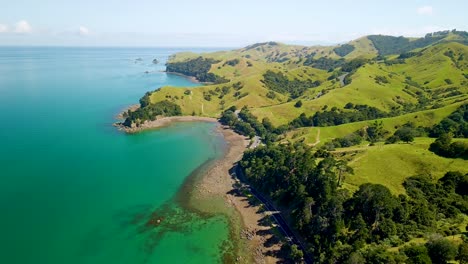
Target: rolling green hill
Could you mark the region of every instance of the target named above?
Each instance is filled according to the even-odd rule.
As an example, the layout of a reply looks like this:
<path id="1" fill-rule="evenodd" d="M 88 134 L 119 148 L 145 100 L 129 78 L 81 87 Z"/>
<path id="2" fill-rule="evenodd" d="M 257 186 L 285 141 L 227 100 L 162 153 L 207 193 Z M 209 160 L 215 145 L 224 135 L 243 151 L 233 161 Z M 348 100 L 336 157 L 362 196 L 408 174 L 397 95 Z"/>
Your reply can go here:
<path id="1" fill-rule="evenodd" d="M 167 64 L 168 71 L 189 75 L 205 82 L 203 86 L 194 88 L 174 87 L 164 87 L 148 94 L 150 104 L 167 101 L 180 106 L 181 115 L 195 115 L 213 117 L 220 117 L 223 111 L 231 107 L 241 108 L 245 106 L 260 121 L 267 119 L 276 127 L 280 126 L 288 131 L 280 138 L 291 141 L 301 141 L 319 148 L 337 138 L 342 138 L 356 131 L 365 129 L 375 120 L 357 119 L 362 121 L 343 121 L 323 127 L 297 127 L 289 124 L 301 115 L 311 121 L 319 112 L 333 117 L 352 116 L 354 112 L 346 105 L 363 105 L 384 114 L 384 118 L 379 118 L 388 137 L 405 124 L 428 129 L 437 124 L 463 104 L 468 103 L 468 33 L 459 31 L 442 31 L 428 34 L 420 39 L 377 35 L 363 37 L 338 46 L 315 46 L 309 47 L 271 42 L 259 43 L 235 50 L 200 54 L 180 53 L 172 55 Z M 368 141 L 361 144 L 363 151 L 356 155 L 358 160 L 350 158 L 357 175 L 346 182 L 350 188 L 367 181 L 385 183 L 395 192 L 401 192 L 402 179 L 419 171 L 415 168 L 423 164 L 429 155 L 427 150 L 430 139 L 419 139 L 415 145 L 386 145 L 379 148 L 368 146 Z M 389 183 L 379 173 L 369 177 L 377 161 L 375 155 L 388 158 L 393 166 L 402 168 Z M 445 170 L 453 167 L 443 165 L 445 158 L 434 158 L 434 174 L 442 176 Z M 407 159 L 394 158 L 397 152 L 406 153 Z M 463 170 L 463 166 L 454 164 L 454 168 Z"/>
<path id="2" fill-rule="evenodd" d="M 341 263 L 352 255 L 366 258 L 367 263 L 404 263 L 390 260 L 396 258 L 415 258 L 409 250 L 426 250 L 433 242 L 426 238 L 431 234 L 438 233 L 460 244 L 466 228 L 468 205 L 467 201 L 468 165 L 468 33 L 453 30 L 431 33 L 422 38 L 411 38 L 375 35 L 363 37 L 340 45 L 308 47 L 271 42 L 259 43 L 235 50 L 201 54 L 179 53 L 172 56 L 167 63 L 167 70 L 197 78 L 205 84 L 197 88 L 165 87 L 148 93 L 140 100 L 141 108 L 127 115 L 124 125 L 137 125 L 162 115 L 196 115 L 220 118 L 221 123 L 229 126 L 242 135 L 260 138 L 265 145 L 246 152 L 239 165 L 253 187 L 285 208 L 284 213 L 293 217 L 289 221 L 294 229 L 302 234 L 308 252 L 320 263 Z M 446 239 L 438 239 L 442 243 L 451 243 Z M 352 263 L 365 263 L 358 259 Z"/>

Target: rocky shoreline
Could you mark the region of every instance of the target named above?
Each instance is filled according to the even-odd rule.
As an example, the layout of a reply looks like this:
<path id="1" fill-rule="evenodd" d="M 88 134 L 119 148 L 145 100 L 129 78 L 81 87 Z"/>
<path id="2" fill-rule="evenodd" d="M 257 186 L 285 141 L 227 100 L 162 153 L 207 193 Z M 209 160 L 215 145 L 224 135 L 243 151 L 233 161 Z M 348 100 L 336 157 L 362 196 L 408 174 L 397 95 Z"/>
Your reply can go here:
<path id="1" fill-rule="evenodd" d="M 192 194 L 190 199 L 190 203 L 193 208 L 200 211 L 210 213 L 224 213 L 230 209 L 234 209 L 238 216 L 229 216 L 237 219 L 231 219 L 231 224 L 238 223 L 241 228 L 233 228 L 238 234 L 234 236 L 239 238 L 243 248 L 241 251 L 244 256 L 238 256 L 237 263 L 276 263 L 280 260 L 270 252 L 279 252 L 281 245 L 280 243 L 272 243 L 267 247 L 264 242 L 274 240 L 274 235 L 270 226 L 265 226 L 261 224 L 264 218 L 269 217 L 262 212 L 260 204 L 255 204 L 238 189 L 238 181 L 232 172 L 235 165 L 242 157 L 250 142 L 249 139 L 236 133 L 231 129 L 218 123 L 217 119 L 208 117 L 190 116 L 174 116 L 172 117 L 161 117 L 153 121 L 147 121 L 137 127 L 128 127 L 119 122 L 114 124 L 120 130 L 130 134 L 137 133 L 146 130 L 162 128 L 178 122 L 206 122 L 217 123 L 217 131 L 222 135 L 226 145 L 225 153 L 222 158 L 213 162 L 201 176 L 200 180 L 194 183 Z M 220 208 L 216 206 L 214 201 L 221 198 L 223 204 Z"/>
<path id="2" fill-rule="evenodd" d="M 224 155 L 222 158 L 214 162 L 203 174 L 199 182 L 196 183 L 192 199 L 192 206 L 199 210 L 214 214 L 218 209 L 208 203 L 218 198 L 222 198 L 225 207 L 234 209 L 240 219 L 240 229 L 235 229 L 238 234 L 236 234 L 244 245 L 244 250 L 240 251 L 247 255 L 242 256 L 237 259 L 237 263 L 277 263 L 281 261 L 271 252 L 278 252 L 282 245 L 278 242 L 273 242 L 275 239 L 272 227 L 263 225 L 264 219 L 270 217 L 263 212 L 261 204 L 253 202 L 249 197 L 245 196 L 239 188 L 239 183 L 233 171 L 234 168 L 241 159 L 250 142 L 248 138 L 242 136 L 225 126 L 219 125 L 218 130 L 222 135 L 227 145 Z"/>

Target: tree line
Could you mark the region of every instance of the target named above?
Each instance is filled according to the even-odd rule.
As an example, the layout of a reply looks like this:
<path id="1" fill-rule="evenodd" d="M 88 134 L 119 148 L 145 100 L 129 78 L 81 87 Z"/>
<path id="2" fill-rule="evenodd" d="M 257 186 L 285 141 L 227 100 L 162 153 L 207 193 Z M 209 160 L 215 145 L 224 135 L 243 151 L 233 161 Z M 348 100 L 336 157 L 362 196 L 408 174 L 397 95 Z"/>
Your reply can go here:
<path id="1" fill-rule="evenodd" d="M 309 79 L 307 80 L 300 80 L 296 78 L 291 80 L 281 72 L 276 72 L 269 70 L 263 75 L 263 79 L 262 81 L 266 86 L 269 89 L 276 92 L 284 94 L 289 94 L 292 99 L 296 98 L 302 95 L 307 89 L 319 86 L 322 83 L 319 81 L 313 81 Z"/>
<path id="2" fill-rule="evenodd" d="M 349 123 L 382 118 L 392 116 L 388 113 L 384 112 L 377 108 L 371 106 L 365 105 L 355 105 L 351 103 L 348 103 L 343 110 L 334 107 L 330 110 L 326 110 L 317 112 L 313 115 L 308 117 L 303 113 L 297 118 L 291 121 L 289 125 L 293 128 L 316 126 L 324 127 L 327 126 L 334 126 Z"/>

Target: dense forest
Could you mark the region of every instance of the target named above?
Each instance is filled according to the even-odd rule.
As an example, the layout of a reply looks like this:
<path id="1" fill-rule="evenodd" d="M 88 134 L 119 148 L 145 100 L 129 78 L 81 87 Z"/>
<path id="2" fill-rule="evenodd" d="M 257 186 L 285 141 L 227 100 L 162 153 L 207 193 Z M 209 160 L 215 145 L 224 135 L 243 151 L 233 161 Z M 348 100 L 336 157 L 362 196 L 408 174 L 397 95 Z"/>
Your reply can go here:
<path id="1" fill-rule="evenodd" d="M 212 73 L 208 73 L 211 68 L 211 65 L 220 62 L 216 60 L 208 58 L 204 58 L 200 56 L 200 57 L 193 59 L 181 62 L 168 62 L 166 65 L 166 71 L 169 72 L 179 73 L 188 76 L 194 77 L 198 80 L 202 82 L 215 83 L 219 84 L 220 83 L 225 83 L 229 81 L 222 77 Z"/>
<path id="2" fill-rule="evenodd" d="M 302 81 L 297 79 L 291 80 L 282 73 L 280 71 L 279 73 L 269 70 L 263 75 L 264 79 L 261 81 L 270 89 L 276 92 L 285 94 L 285 93 L 289 94 L 291 98 L 296 98 L 302 95 L 306 90 L 306 89 L 316 87 L 320 85 L 320 81 L 316 81 L 308 80 Z"/>
<path id="3" fill-rule="evenodd" d="M 444 237 L 460 234 L 460 225 L 464 224 L 464 217 L 468 211 L 468 176 L 457 172 L 449 172 L 437 181 L 426 174 L 407 178 L 404 184 L 406 195 L 395 196 L 385 186 L 378 184 L 362 184 L 354 194 L 340 187 L 345 177 L 352 177 L 352 171 L 346 162 L 329 157 L 317 159 L 313 151 L 305 144 L 297 143 L 293 144 L 269 145 L 246 152 L 239 164 L 247 178 L 256 189 L 269 197 L 288 212 L 290 221 L 307 245 L 307 253 L 318 263 L 443 263 L 456 259 L 467 261 L 466 242 L 459 246 Z M 425 238 L 423 242 L 411 243 L 415 238 Z M 292 254 L 291 258 L 299 261 L 297 254 Z M 387 250 L 393 247 L 397 250 Z"/>

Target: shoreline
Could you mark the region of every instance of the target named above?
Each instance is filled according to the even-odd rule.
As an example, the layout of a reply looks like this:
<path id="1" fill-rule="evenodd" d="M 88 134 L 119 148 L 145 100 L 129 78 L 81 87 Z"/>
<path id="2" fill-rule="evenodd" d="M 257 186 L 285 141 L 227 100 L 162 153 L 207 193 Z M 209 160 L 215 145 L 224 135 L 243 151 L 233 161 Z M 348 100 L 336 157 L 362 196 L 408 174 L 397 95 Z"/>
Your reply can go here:
<path id="1" fill-rule="evenodd" d="M 281 261 L 273 253 L 278 252 L 281 246 L 279 242 L 275 242 L 275 236 L 271 226 L 262 224 L 269 216 L 262 212 L 262 208 L 259 203 L 254 203 L 237 188 L 238 181 L 233 170 L 249 146 L 250 140 L 244 136 L 238 134 L 233 130 L 220 124 L 217 118 L 193 116 L 175 116 L 160 118 L 154 121 L 148 121 L 138 127 L 128 128 L 119 123 L 113 123 L 119 130 L 132 134 L 148 130 L 162 128 L 181 122 L 205 122 L 216 123 L 216 131 L 222 138 L 225 144 L 223 154 L 219 157 L 202 165 L 187 178 L 176 197 L 180 204 L 189 210 L 208 215 L 223 214 L 227 217 L 230 233 L 228 240 L 234 244 L 233 252 L 227 256 L 223 256 L 223 263 L 277 263 Z M 236 259 L 231 259 L 233 254 Z M 267 241 L 269 245 L 265 246 Z"/>
<path id="2" fill-rule="evenodd" d="M 187 79 L 195 83 L 200 84 L 204 84 L 204 83 L 200 81 L 195 77 L 186 75 L 181 73 L 175 72 L 170 72 L 163 70 L 165 71 L 161 71 L 167 74 L 169 74 L 179 76 Z"/>
<path id="3" fill-rule="evenodd" d="M 233 241 L 236 259 L 224 259 L 225 263 L 278 263 L 280 260 L 271 252 L 279 252 L 281 244 L 272 242 L 275 238 L 270 226 L 265 226 L 262 222 L 270 216 L 263 213 L 260 205 L 252 202 L 238 190 L 236 186 L 238 181 L 233 171 L 237 163 L 242 157 L 249 144 L 249 139 L 236 133 L 231 129 L 217 123 L 217 132 L 221 134 L 223 139 L 226 144 L 224 151 L 221 157 L 201 166 L 187 181 L 182 188 L 178 200 L 184 205 L 191 209 L 203 214 L 224 214 L 228 219 L 230 227 L 230 235 L 229 239 Z M 269 241 L 268 247 L 264 245 Z"/>
<path id="4" fill-rule="evenodd" d="M 167 74 L 170 74 L 182 77 L 187 79 L 194 83 L 200 84 L 203 85 L 210 85 L 214 83 L 209 82 L 203 82 L 199 80 L 195 77 L 186 75 L 181 73 L 175 72 L 161 71 Z"/>
<path id="5" fill-rule="evenodd" d="M 192 116 L 172 116 L 170 117 L 161 117 L 153 121 L 146 121 L 138 127 L 130 127 L 124 126 L 121 122 L 117 122 L 113 124 L 119 130 L 131 134 L 153 129 L 161 128 L 166 127 L 174 123 L 183 122 L 206 122 L 215 123 L 219 121 L 215 118 L 208 117 Z"/>

